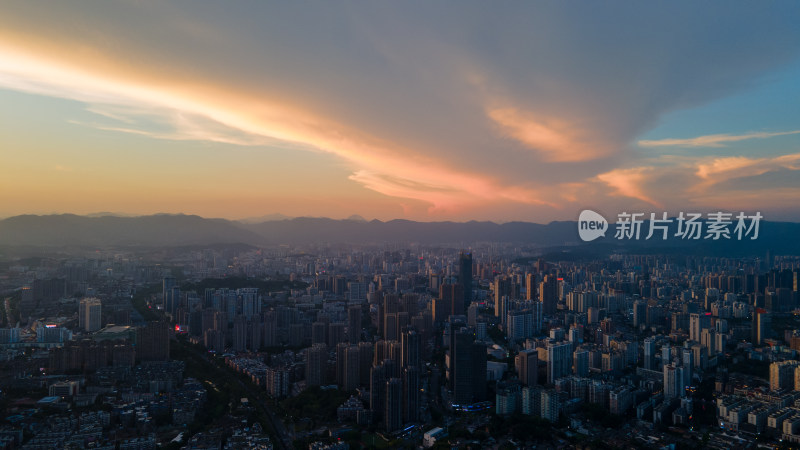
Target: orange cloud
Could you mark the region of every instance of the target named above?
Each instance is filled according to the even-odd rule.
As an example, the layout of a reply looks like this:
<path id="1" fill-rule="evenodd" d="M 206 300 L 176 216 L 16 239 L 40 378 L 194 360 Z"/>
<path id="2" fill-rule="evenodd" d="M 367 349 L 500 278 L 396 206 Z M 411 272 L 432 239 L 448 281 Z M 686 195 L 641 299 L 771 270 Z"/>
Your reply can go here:
<path id="1" fill-rule="evenodd" d="M 139 134 L 161 139 L 188 140 L 205 140 L 243 145 L 271 145 L 277 142 L 303 149 L 331 152 L 345 159 L 356 168 L 351 179 L 374 191 L 393 197 L 415 199 L 429 204 L 431 212 L 451 211 L 481 202 L 497 200 L 510 200 L 527 204 L 555 206 L 552 202 L 540 200 L 535 190 L 502 184 L 486 175 L 460 170 L 423 152 L 401 146 L 312 113 L 298 106 L 266 98 L 259 98 L 209 83 L 181 83 L 170 78 L 154 79 L 152 73 L 121 72 L 112 59 L 97 55 L 81 59 L 77 65 L 64 56 L 69 52 L 0 44 L 0 87 L 88 102 L 93 111 L 124 122 L 124 126 L 94 125 L 102 129 Z M 157 117 L 173 126 L 174 132 L 160 132 L 133 127 L 131 116 Z"/>
<path id="2" fill-rule="evenodd" d="M 725 143 L 742 141 L 752 139 L 761 139 L 787 135 L 798 134 L 800 130 L 782 132 L 752 132 L 739 135 L 723 134 L 706 135 L 693 138 L 683 139 L 639 140 L 638 145 L 644 147 L 670 147 L 674 146 L 681 147 L 724 147 Z"/>
<path id="3" fill-rule="evenodd" d="M 741 156 L 714 158 L 696 164 L 696 174 L 701 180 L 698 184 L 692 187 L 692 191 L 696 193 L 702 193 L 711 186 L 733 179 L 756 176 L 781 169 L 800 170 L 800 153 L 768 158 L 750 158 Z"/>
<path id="4" fill-rule="evenodd" d="M 651 167 L 635 167 L 637 168 L 617 169 L 598 175 L 597 179 L 615 190 L 613 195 L 623 196 L 638 199 L 658 207 L 663 207 L 661 203 L 644 194 L 643 186 L 654 169 Z"/>
<path id="5" fill-rule="evenodd" d="M 508 136 L 518 141 L 527 147 L 540 153 L 549 162 L 572 162 L 596 159 L 609 155 L 612 149 L 597 139 L 591 145 L 588 136 L 588 131 L 569 121 L 556 118 L 544 117 L 531 112 L 509 107 L 490 109 L 487 113 L 490 119 Z"/>

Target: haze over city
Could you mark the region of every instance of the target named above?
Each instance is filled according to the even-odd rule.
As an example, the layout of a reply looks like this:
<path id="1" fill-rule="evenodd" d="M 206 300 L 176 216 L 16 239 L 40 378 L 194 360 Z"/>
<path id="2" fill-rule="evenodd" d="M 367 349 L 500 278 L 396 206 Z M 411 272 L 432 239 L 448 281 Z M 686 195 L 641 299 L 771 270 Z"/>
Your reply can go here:
<path id="1" fill-rule="evenodd" d="M 567 449 L 791 449 L 800 443 L 800 2 L 559 2 L 555 1 L 253 2 L 119 0 L 58 2 L 7 1 L 0 6 L 0 450 L 76 449 L 139 450 Z"/>
<path id="2" fill-rule="evenodd" d="M 177 2 L 49 3 L 8 1 L 0 17 L 0 217 L 26 214 L 115 212 L 135 215 L 165 212 L 237 219 L 273 214 L 344 218 L 356 213 L 369 219 L 533 221 L 572 220 L 586 207 L 613 215 L 620 211 L 761 211 L 768 220 L 800 220 L 797 198 L 800 194 L 800 58 L 800 4 L 785 1 L 755 6 L 746 2 L 626 4 L 537 2 L 511 6 L 483 2 L 375 4 L 236 4 L 203 1 Z"/>

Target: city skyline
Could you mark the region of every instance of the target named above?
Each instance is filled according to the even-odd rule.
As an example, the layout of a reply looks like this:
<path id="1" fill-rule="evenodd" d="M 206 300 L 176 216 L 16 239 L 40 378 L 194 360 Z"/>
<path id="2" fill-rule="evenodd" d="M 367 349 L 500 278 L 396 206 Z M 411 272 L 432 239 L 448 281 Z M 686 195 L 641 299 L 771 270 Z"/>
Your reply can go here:
<path id="1" fill-rule="evenodd" d="M 798 124 L 800 89 L 800 6 L 785 1 L 763 9 L 740 3 L 606 6 L 541 3 L 511 7 L 483 4 L 319 5 L 312 9 L 296 5 L 256 5 L 228 7 L 212 3 L 135 3 L 46 5 L 9 1 L 0 20 L 0 138 L 6 149 L 0 169 L 0 217 L 28 214 L 117 212 L 127 214 L 181 213 L 236 219 L 275 214 L 345 218 L 355 214 L 371 219 L 531 221 L 574 220 L 585 207 L 612 215 L 620 211 L 761 211 L 767 220 L 800 221 L 800 131 Z"/>

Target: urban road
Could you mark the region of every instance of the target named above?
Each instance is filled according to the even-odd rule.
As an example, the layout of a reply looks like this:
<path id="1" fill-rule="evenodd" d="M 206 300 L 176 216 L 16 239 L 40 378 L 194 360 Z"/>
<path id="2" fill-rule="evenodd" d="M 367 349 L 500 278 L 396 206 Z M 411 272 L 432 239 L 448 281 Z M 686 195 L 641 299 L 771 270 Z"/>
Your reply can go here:
<path id="1" fill-rule="evenodd" d="M 270 409 L 268 404 L 262 398 L 265 393 L 255 390 L 252 385 L 244 382 L 238 377 L 233 377 L 237 382 L 248 394 L 250 398 L 254 399 L 257 406 L 265 415 L 277 437 L 275 444 L 278 449 L 289 450 L 293 448 L 293 439 L 281 420 L 275 416 L 274 412 Z M 220 364 L 216 358 L 210 358 L 205 352 L 201 352 L 189 345 L 184 345 L 185 348 L 207 363 L 224 372 L 232 370 L 226 366 Z"/>

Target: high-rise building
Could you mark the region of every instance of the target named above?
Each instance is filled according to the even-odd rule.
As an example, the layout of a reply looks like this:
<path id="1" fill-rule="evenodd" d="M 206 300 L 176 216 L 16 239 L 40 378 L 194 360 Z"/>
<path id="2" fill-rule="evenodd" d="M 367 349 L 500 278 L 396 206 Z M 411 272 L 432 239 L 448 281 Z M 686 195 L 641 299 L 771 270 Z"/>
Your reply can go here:
<path id="1" fill-rule="evenodd" d="M 511 296 L 511 279 L 506 276 L 499 276 L 494 280 L 493 287 L 495 314 L 504 324 L 507 319 L 506 316 L 508 312 L 508 307 Z"/>
<path id="2" fill-rule="evenodd" d="M 549 421 L 554 423 L 558 421 L 562 406 L 560 393 L 553 389 L 548 389 L 541 392 L 541 417 Z"/>
<path id="3" fill-rule="evenodd" d="M 254 320 L 247 320 L 247 348 L 253 351 L 258 351 L 262 348 L 263 344 L 263 337 L 262 333 L 263 327 L 259 320 L 257 320 L 254 316 Z"/>
<path id="4" fill-rule="evenodd" d="M 472 273 L 473 267 L 472 254 L 463 252 L 459 255 L 459 283 L 462 287 L 463 297 L 463 303 L 460 308 L 462 312 L 466 309 L 464 305 L 469 305 L 472 300 Z"/>
<path id="5" fill-rule="evenodd" d="M 388 341 L 395 340 L 399 340 L 398 327 L 398 313 L 387 313 L 384 317 L 384 327 L 383 338 Z"/>
<path id="6" fill-rule="evenodd" d="M 346 348 L 344 356 L 344 374 L 343 389 L 346 391 L 353 391 L 357 389 L 360 384 L 360 373 L 359 346 L 351 345 Z"/>
<path id="7" fill-rule="evenodd" d="M 306 350 L 306 387 L 317 386 L 325 385 L 325 374 L 327 370 L 327 347 L 322 344 L 315 344 Z"/>
<path id="8" fill-rule="evenodd" d="M 765 340 L 771 337 L 771 316 L 769 312 L 761 308 L 756 308 L 753 315 L 753 324 L 752 328 L 753 332 L 753 336 L 752 341 L 754 345 L 760 346 L 765 344 Z"/>
<path id="9" fill-rule="evenodd" d="M 507 315 L 506 329 L 508 340 L 515 343 L 534 336 L 534 315 L 532 310 L 528 309 L 523 310 L 509 311 Z"/>
<path id="10" fill-rule="evenodd" d="M 775 362 L 770 365 L 770 390 L 789 389 L 794 389 L 795 370 L 800 365 L 800 361 L 792 360 Z"/>
<path id="11" fill-rule="evenodd" d="M 382 363 L 373 366 L 370 373 L 370 408 L 373 414 L 373 418 L 376 423 L 380 423 L 383 419 L 385 411 L 386 388 L 385 388 L 387 380 L 386 365 Z"/>
<path id="12" fill-rule="evenodd" d="M 671 360 L 671 348 L 669 344 L 668 343 L 663 345 L 661 349 L 662 357 L 662 367 L 667 365 L 670 364 Z"/>
<path id="13" fill-rule="evenodd" d="M 547 346 L 547 353 L 548 357 L 547 366 L 547 384 L 553 384 L 556 379 L 569 375 L 572 363 L 572 344 L 568 342 L 564 342 L 562 343 L 549 343 Z"/>
<path id="14" fill-rule="evenodd" d="M 79 327 L 88 332 L 93 332 L 102 329 L 101 300 L 97 298 L 83 298 L 79 304 Z"/>
<path id="15" fill-rule="evenodd" d="M 653 337 L 649 337 L 644 340 L 644 368 L 648 370 L 657 370 L 656 365 L 656 339 Z"/>
<path id="16" fill-rule="evenodd" d="M 247 320 L 244 316 L 240 315 L 234 319 L 233 330 L 233 347 L 235 351 L 240 352 L 244 352 L 247 348 Z"/>
<path id="17" fill-rule="evenodd" d="M 633 324 L 635 328 L 639 329 L 646 324 L 647 304 L 644 300 L 636 300 L 633 304 Z"/>
<path id="18" fill-rule="evenodd" d="M 545 275 L 544 280 L 540 283 L 539 290 L 539 296 L 543 306 L 543 313 L 550 316 L 556 312 L 558 299 L 558 281 L 553 275 Z"/>
<path id="19" fill-rule="evenodd" d="M 485 345 L 475 342 L 473 331 L 463 326 L 463 328 L 452 331 L 450 352 L 451 370 L 451 381 L 453 393 L 453 400 L 455 404 L 463 405 L 485 400 L 486 396 L 486 354 Z"/>
<path id="20" fill-rule="evenodd" d="M 350 346 L 347 342 L 342 342 L 336 345 L 336 382 L 340 387 L 344 386 L 345 382 L 345 375 L 347 368 L 346 352 Z"/>
<path id="21" fill-rule="evenodd" d="M 370 342 L 359 342 L 358 346 L 359 350 L 359 380 L 362 385 L 368 385 L 370 380 L 370 372 L 373 364 L 374 352 L 374 344 Z"/>
<path id="22" fill-rule="evenodd" d="M 416 422 L 419 420 L 420 401 L 420 374 L 418 366 L 410 366 L 403 369 L 403 419 L 405 423 Z"/>
<path id="23" fill-rule="evenodd" d="M 466 310 L 464 303 L 464 290 L 462 285 L 460 283 L 456 284 L 444 284 L 440 286 L 439 298 L 442 302 L 442 306 L 446 315 L 464 315 Z"/>
<path id="24" fill-rule="evenodd" d="M 258 293 L 258 288 L 241 288 L 236 290 L 236 295 L 239 308 L 242 311 L 236 311 L 249 320 L 254 316 L 261 314 L 261 299 Z"/>
<path id="25" fill-rule="evenodd" d="M 541 398 L 542 386 L 524 386 L 521 391 L 521 409 L 523 414 L 528 415 L 541 416 Z"/>
<path id="26" fill-rule="evenodd" d="M 176 287 L 176 281 L 174 277 L 164 277 L 162 281 L 162 299 L 165 310 L 170 311 L 167 307 L 168 300 L 173 294 L 173 288 Z"/>
<path id="27" fill-rule="evenodd" d="M 311 330 L 312 344 L 321 344 L 326 345 L 328 337 L 328 322 L 322 321 L 318 321 L 313 323 L 312 322 Z"/>
<path id="28" fill-rule="evenodd" d="M 290 380 L 290 370 L 283 368 L 277 368 L 267 367 L 265 375 L 265 385 L 267 393 L 271 396 L 279 398 L 287 396 L 289 394 Z"/>
<path id="29" fill-rule="evenodd" d="M 348 283 L 349 300 L 352 304 L 354 302 L 361 303 L 365 301 L 367 296 L 367 283 L 353 282 Z"/>
<path id="30" fill-rule="evenodd" d="M 181 289 L 177 286 L 173 286 L 170 290 L 166 291 L 166 296 L 164 300 L 164 311 L 170 315 L 174 317 L 178 308 L 180 307 L 181 303 Z"/>
<path id="31" fill-rule="evenodd" d="M 403 331 L 401 336 L 402 366 L 405 367 L 413 366 L 420 367 L 421 363 L 421 339 L 419 334 L 413 328 L 408 328 Z"/>
<path id="32" fill-rule="evenodd" d="M 573 372 L 576 376 L 583 377 L 588 376 L 589 372 L 589 351 L 583 348 L 579 348 L 574 352 L 573 357 Z"/>
<path id="33" fill-rule="evenodd" d="M 685 396 L 685 379 L 683 373 L 683 368 L 671 363 L 664 366 L 663 371 L 663 376 L 664 394 L 665 398 L 676 398 Z"/>
<path id="34" fill-rule="evenodd" d="M 530 301 L 538 299 L 537 292 L 537 277 L 535 273 L 527 273 L 525 278 L 526 294 L 526 300 Z"/>
<path id="35" fill-rule="evenodd" d="M 350 344 L 356 344 L 360 341 L 361 335 L 361 330 L 362 310 L 360 305 L 351 305 L 348 309 L 348 328 L 347 332 Z"/>
<path id="36" fill-rule="evenodd" d="M 393 377 L 386 381 L 385 388 L 386 392 L 385 397 L 385 408 L 384 417 L 385 429 L 388 433 L 400 430 L 403 424 L 403 401 L 402 397 L 403 389 L 403 384 L 401 378 Z"/>
<path id="37" fill-rule="evenodd" d="M 332 323 L 328 325 L 328 347 L 334 347 L 340 343 L 347 343 L 345 331 L 346 327 L 345 324 L 336 322 L 338 323 Z M 301 324 L 291 324 L 290 328 L 295 325 L 298 325 L 301 332 L 305 329 L 305 326 Z"/>
<path id="38" fill-rule="evenodd" d="M 521 383 L 526 386 L 532 386 L 538 384 L 538 352 L 533 349 L 519 351 L 517 356 L 518 362 L 518 374 Z"/>
<path id="39" fill-rule="evenodd" d="M 710 325 L 711 313 L 704 313 L 700 314 L 696 313 L 692 313 L 689 317 L 689 326 L 690 340 L 697 342 L 701 342 L 701 335 L 703 329 L 709 329 Z"/>
<path id="40" fill-rule="evenodd" d="M 515 382 L 504 382 L 500 381 L 497 383 L 496 394 L 496 414 L 500 416 L 507 416 L 513 414 L 521 409 L 521 387 L 519 383 Z"/>

